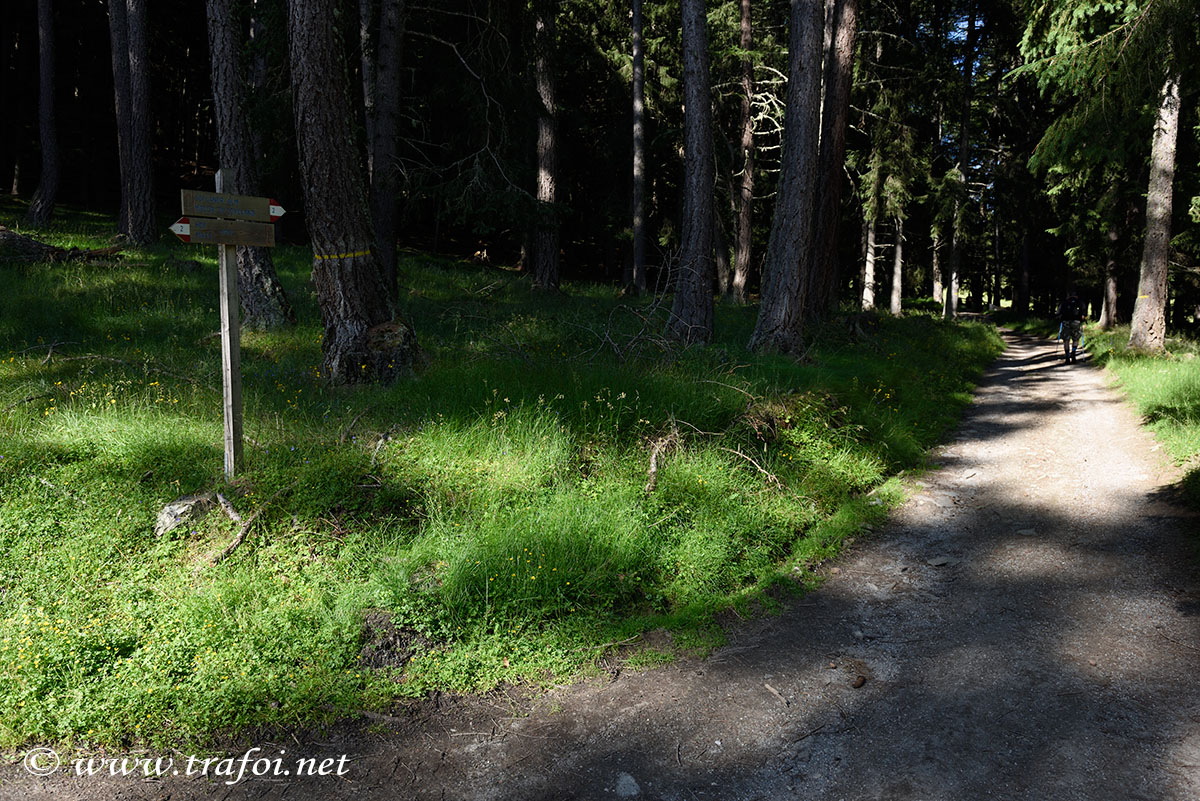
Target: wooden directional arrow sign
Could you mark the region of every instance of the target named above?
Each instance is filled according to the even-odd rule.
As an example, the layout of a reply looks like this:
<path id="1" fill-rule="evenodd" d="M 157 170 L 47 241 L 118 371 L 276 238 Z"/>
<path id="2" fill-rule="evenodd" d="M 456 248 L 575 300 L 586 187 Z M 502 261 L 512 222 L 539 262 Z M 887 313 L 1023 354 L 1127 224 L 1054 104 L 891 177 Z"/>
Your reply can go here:
<path id="1" fill-rule="evenodd" d="M 275 245 L 274 226 L 268 223 L 249 222 L 238 220 L 217 219 L 185 216 L 180 218 L 170 229 L 183 241 L 195 244 L 219 244 L 272 247 Z"/>
<path id="2" fill-rule="evenodd" d="M 274 222 L 284 215 L 285 211 L 274 199 L 258 197 L 188 190 L 181 190 L 182 213 L 187 216 L 210 217 L 259 222 L 263 223 Z"/>

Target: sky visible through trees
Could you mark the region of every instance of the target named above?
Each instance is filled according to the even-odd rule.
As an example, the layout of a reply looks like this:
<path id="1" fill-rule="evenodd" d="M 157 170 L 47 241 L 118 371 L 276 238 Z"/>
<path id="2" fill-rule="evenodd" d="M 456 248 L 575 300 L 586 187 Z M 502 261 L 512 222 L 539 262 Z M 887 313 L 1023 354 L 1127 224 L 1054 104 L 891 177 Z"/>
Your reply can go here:
<path id="1" fill-rule="evenodd" d="M 1134 321 L 1134 343 L 1157 349 L 1166 331 L 1200 325 L 1200 182 L 1197 104 L 1200 27 L 1195 0 L 890 0 L 676 0 L 639 2 L 638 103 L 634 102 L 633 2 L 456 0 L 424 4 L 410 0 L 238 0 L 165 6 L 134 0 L 42 0 L 13 5 L 0 23 L 0 88 L 6 121 L 0 134 L 0 180 L 7 192 L 35 201 L 29 222 L 43 222 L 57 201 L 115 213 L 129 238 L 140 243 L 165 234 L 182 187 L 211 189 L 214 172 L 236 147 L 263 189 L 290 209 L 279 233 L 285 241 L 372 236 L 331 230 L 313 217 L 322 194 L 363 209 L 343 219 L 370 220 L 376 245 L 369 265 L 395 304 L 395 246 L 470 256 L 525 269 L 545 291 L 558 292 L 560 279 L 612 282 L 634 292 L 680 290 L 667 332 L 698 343 L 711 337 L 710 296 L 763 302 L 754 346 L 787 351 L 801 347 L 804 321 L 846 306 L 898 311 L 915 298 L 934 298 L 949 314 L 1008 303 L 1045 315 L 1072 284 L 1106 323 Z M 316 173 L 303 110 L 313 94 L 336 96 L 349 130 L 334 172 Z M 341 75 L 309 71 L 288 15 L 327 15 Z M 639 220 L 634 226 L 636 140 Z M 210 60 L 210 42 L 223 42 L 219 58 Z"/>

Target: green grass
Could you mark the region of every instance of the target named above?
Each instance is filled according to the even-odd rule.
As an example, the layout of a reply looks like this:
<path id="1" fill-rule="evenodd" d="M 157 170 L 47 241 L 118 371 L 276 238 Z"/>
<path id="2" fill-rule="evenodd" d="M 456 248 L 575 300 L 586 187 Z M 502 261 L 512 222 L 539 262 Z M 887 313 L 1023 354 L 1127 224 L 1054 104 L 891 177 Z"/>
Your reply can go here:
<path id="1" fill-rule="evenodd" d="M 1189 503 L 1200 508 L 1200 357 L 1200 342 L 1176 337 L 1168 339 L 1164 353 L 1153 355 L 1126 348 L 1130 334 L 1129 326 L 1116 327 L 1105 333 L 1089 325 L 1085 332 L 1085 341 L 1094 358 L 1116 376 L 1121 387 L 1135 403 L 1147 426 L 1153 430 L 1167 452 L 1178 463 L 1186 468 L 1182 486 Z"/>
<path id="2" fill-rule="evenodd" d="M 917 466 L 968 401 L 972 379 L 1001 347 L 992 329 L 921 316 L 875 319 L 865 340 L 856 340 L 838 320 L 810 332 L 815 344 L 805 363 L 745 351 L 755 309 L 720 306 L 716 344 L 681 351 L 664 345 L 652 300 L 620 300 L 611 287 L 573 283 L 562 297 L 537 294 L 515 275 L 415 253 L 404 254 L 402 294 L 431 363 L 416 378 L 388 387 L 331 388 L 319 378 L 321 334 L 305 249 L 278 247 L 277 266 L 302 323 L 286 331 L 243 335 L 247 447 L 245 472 L 232 487 L 222 477 L 215 259 L 206 249 L 164 244 L 100 264 L 0 265 L 0 721 L 0 747 L 44 740 L 83 747 L 201 743 L 240 729 L 319 721 L 435 690 L 478 691 L 506 682 L 548 683 L 572 675 L 640 632 L 666 627 L 677 649 L 708 649 L 721 641 L 713 619 L 725 609 L 769 608 L 781 589 L 812 586 L 812 569 L 901 496 L 896 473 Z M 239 528 L 217 512 L 157 539 L 153 533 L 156 511 L 179 495 L 206 490 L 224 491 L 244 516 L 262 511 L 248 542 L 218 567 L 211 563 Z M 45 237 L 97 248 L 112 222 L 67 214 Z M 393 646 L 385 668 L 361 660 L 367 615 L 391 620 Z M 166 264 L 168 256 L 200 259 L 202 271 L 182 274 Z M 654 491 L 646 491 L 651 450 L 664 439 Z M 646 665 L 670 657 L 655 651 L 634 659 Z"/>

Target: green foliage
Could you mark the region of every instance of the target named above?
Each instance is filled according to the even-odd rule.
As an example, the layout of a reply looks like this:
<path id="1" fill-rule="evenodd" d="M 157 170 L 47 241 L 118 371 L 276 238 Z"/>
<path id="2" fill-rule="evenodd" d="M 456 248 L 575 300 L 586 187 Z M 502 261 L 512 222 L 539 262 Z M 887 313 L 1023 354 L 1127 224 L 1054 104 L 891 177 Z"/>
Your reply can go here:
<path id="1" fill-rule="evenodd" d="M 854 342 L 836 320 L 819 331 L 809 364 L 745 352 L 753 309 L 719 308 L 720 341 L 707 349 L 671 350 L 645 334 L 641 315 L 656 314 L 652 299 L 622 302 L 608 287 L 569 284 L 566 296 L 549 298 L 515 276 L 413 254 L 404 257 L 404 295 L 432 364 L 416 379 L 390 387 L 335 388 L 319 381 L 320 327 L 306 284 L 311 256 L 302 249 L 277 248 L 277 263 L 302 323 L 292 330 L 243 335 L 248 465 L 233 487 L 221 478 L 219 356 L 214 343 L 216 276 L 203 250 L 162 246 L 109 265 L 6 265 L 0 310 L 0 739 L 5 747 L 39 739 L 83 746 L 200 741 L 243 727 L 314 721 L 438 689 L 461 691 L 569 675 L 638 633 L 666 626 L 679 649 L 707 649 L 720 639 L 713 615 L 733 605 L 768 605 L 774 587 L 807 587 L 814 566 L 900 497 L 889 475 L 918 464 L 967 401 L 971 378 L 1000 348 L 990 329 L 922 316 L 874 320 L 867 340 Z M 219 566 L 211 563 L 238 532 L 238 524 L 213 511 L 162 537 L 152 535 L 157 510 L 179 495 L 222 491 L 244 516 L 260 514 L 246 542 Z M 167 255 L 202 257 L 200 273 L 181 273 L 166 265 Z M 661 442 L 655 488 L 647 492 L 650 452 Z M 645 664 L 670 657 L 661 650 L 638 657 Z"/>
<path id="2" fill-rule="evenodd" d="M 1122 0 L 1116 3 L 1093 0 L 1047 0 L 1033 8 L 1020 46 L 1026 63 L 1010 75 L 1034 74 L 1043 93 L 1066 105 L 1066 111 L 1045 131 L 1032 162 L 1038 168 L 1059 163 L 1105 163 L 1130 148 L 1146 147 L 1148 125 L 1138 125 L 1146 119 L 1146 110 L 1167 74 L 1190 49 L 1185 44 L 1187 31 L 1193 30 L 1195 20 L 1178 24 L 1189 15 L 1180 0 Z"/>

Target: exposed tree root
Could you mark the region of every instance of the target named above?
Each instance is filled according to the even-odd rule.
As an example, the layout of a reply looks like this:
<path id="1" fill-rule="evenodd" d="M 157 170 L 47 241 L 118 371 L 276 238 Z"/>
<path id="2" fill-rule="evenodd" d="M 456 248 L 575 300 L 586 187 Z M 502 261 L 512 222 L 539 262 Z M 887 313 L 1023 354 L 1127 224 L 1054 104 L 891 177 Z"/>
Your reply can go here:
<path id="1" fill-rule="evenodd" d="M 119 253 L 124 249 L 123 245 L 91 250 L 82 250 L 75 248 L 65 249 L 43 243 L 0 225 L 0 261 L 33 262 L 54 262 L 87 260 L 110 257 Z"/>

